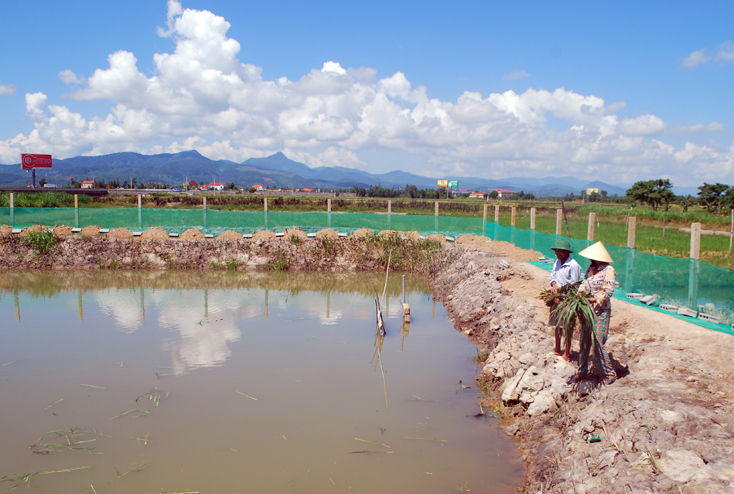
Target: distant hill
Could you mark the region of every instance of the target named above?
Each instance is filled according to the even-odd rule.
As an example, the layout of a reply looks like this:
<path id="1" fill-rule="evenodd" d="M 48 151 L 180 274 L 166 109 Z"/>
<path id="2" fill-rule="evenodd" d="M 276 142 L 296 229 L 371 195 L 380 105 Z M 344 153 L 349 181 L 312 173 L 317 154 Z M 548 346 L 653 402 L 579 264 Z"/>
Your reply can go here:
<path id="1" fill-rule="evenodd" d="M 63 186 L 72 178 L 77 180 L 94 179 L 129 181 L 132 175 L 139 183 L 156 182 L 179 184 L 192 180 L 208 183 L 213 181 L 229 183 L 233 182 L 238 186 L 249 186 L 255 184 L 285 188 L 350 188 L 355 185 L 367 188 L 374 184 L 386 187 L 404 187 L 409 184 L 422 188 L 436 188 L 436 179 L 404 172 L 399 170 L 381 174 L 372 174 L 365 171 L 342 167 L 311 167 L 288 158 L 281 152 L 262 158 L 251 158 L 241 163 L 224 160 L 212 160 L 193 150 L 172 154 L 145 155 L 127 152 L 100 156 L 82 156 L 54 161 L 53 170 L 37 170 L 37 179 L 45 177 L 48 182 Z M 625 188 L 599 182 L 586 182 L 571 177 L 517 178 L 487 179 L 472 177 L 444 177 L 459 181 L 459 189 L 487 191 L 491 188 L 500 188 L 534 194 L 538 196 L 562 196 L 572 192 L 576 194 L 588 187 L 596 187 L 607 191 L 609 195 L 624 195 Z M 0 165 L 0 187 L 22 187 L 31 181 L 31 173 L 20 169 L 20 164 L 10 165 Z"/>

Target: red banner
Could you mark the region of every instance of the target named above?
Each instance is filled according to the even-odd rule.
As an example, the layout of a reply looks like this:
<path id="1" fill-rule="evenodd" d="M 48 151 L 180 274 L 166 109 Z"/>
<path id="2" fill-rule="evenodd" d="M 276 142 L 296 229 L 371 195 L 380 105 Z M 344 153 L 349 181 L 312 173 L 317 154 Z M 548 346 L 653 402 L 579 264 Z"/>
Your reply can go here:
<path id="1" fill-rule="evenodd" d="M 35 168 L 52 168 L 52 155 L 40 154 L 21 154 L 21 168 L 27 170 Z"/>

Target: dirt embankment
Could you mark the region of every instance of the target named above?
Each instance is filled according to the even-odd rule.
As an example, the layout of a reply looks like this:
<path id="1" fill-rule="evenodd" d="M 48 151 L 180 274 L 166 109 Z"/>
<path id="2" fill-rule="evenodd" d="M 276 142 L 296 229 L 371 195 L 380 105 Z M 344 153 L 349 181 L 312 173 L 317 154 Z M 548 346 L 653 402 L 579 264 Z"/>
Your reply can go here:
<path id="1" fill-rule="evenodd" d="M 608 347 L 620 378 L 610 386 L 600 386 L 595 379 L 572 387 L 565 382 L 576 370 L 577 351 L 569 364 L 552 355 L 553 335 L 546 323 L 548 310 L 536 297 L 547 284 L 548 272 L 514 260 L 505 267 L 496 251 L 502 251 L 512 258 L 526 259 L 529 253 L 500 242 L 488 243 L 481 241 L 461 244 L 455 263 L 433 277 L 436 299 L 442 300 L 457 328 L 488 353 L 478 384 L 486 390 L 489 409 L 501 405 L 506 434 L 515 437 L 529 464 L 525 492 L 583 493 L 734 492 L 734 418 L 732 414 L 732 372 L 734 361 L 734 338 L 706 329 L 614 299 Z M 600 442 L 587 442 L 587 438 L 599 436 Z M 628 367 L 624 367 L 623 343 Z"/>
<path id="2" fill-rule="evenodd" d="M 443 249 L 439 242 L 412 238 L 396 233 L 388 235 L 363 235 L 340 238 L 335 230 L 324 230 L 318 233 L 315 239 L 307 239 L 301 230 L 292 230 L 290 236 L 277 238 L 273 232 L 258 232 L 252 240 L 219 238 L 206 240 L 191 232 L 185 236 L 191 240 L 170 239 L 167 234 L 151 229 L 139 239 L 82 236 L 69 238 L 57 237 L 57 241 L 45 243 L 37 239 L 31 241 L 21 236 L 0 236 L 0 269 L 191 269 L 198 270 L 205 269 L 350 272 L 384 270 L 389 258 L 391 269 L 429 274 L 449 262 L 453 254 L 450 249 Z"/>

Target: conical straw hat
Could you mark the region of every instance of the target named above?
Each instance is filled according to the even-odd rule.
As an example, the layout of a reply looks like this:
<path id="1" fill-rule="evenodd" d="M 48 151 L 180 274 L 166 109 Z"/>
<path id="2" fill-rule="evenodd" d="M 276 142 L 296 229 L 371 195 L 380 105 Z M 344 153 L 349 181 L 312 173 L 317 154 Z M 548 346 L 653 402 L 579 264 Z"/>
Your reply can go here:
<path id="1" fill-rule="evenodd" d="M 612 258 L 602 243 L 603 242 L 598 242 L 594 244 L 579 252 L 579 256 L 580 255 L 589 259 L 607 263 L 612 263 L 613 259 Z"/>

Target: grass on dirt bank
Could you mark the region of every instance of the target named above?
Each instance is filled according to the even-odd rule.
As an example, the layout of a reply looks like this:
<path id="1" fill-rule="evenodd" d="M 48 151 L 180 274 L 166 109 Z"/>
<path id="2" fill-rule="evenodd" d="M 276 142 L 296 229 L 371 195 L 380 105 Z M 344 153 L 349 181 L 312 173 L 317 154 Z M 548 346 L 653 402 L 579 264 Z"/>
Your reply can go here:
<path id="1" fill-rule="evenodd" d="M 597 213 L 597 225 L 594 238 L 610 245 L 625 246 L 627 237 L 626 222 L 630 215 L 637 216 L 636 246 L 638 250 L 673 257 L 685 257 L 689 254 L 690 236 L 680 228 L 689 228 L 692 222 L 700 222 L 704 230 L 729 231 L 731 219 L 729 215 L 715 216 L 695 207 L 684 213 L 679 206 L 673 205 L 668 212 L 638 206 L 631 210 L 628 204 L 584 203 L 565 203 L 572 238 L 586 239 L 588 213 Z M 291 211 L 296 212 L 327 211 L 327 197 L 269 196 L 246 194 L 177 194 L 153 192 L 142 197 L 143 207 L 162 209 L 201 209 L 206 196 L 208 209 L 219 210 L 262 211 L 263 199 L 267 196 L 269 211 Z M 510 225 L 511 206 L 517 206 L 517 228 L 529 229 L 530 207 L 537 208 L 536 227 L 539 232 L 555 233 L 555 217 L 559 202 L 542 200 L 524 201 L 509 201 L 499 200 L 488 205 L 488 221 L 494 221 L 494 204 L 500 204 L 500 225 Z M 702 260 L 727 269 L 734 269 L 734 259 L 729 252 L 729 236 L 703 235 L 701 242 Z M 387 213 L 388 200 L 382 198 L 332 197 L 332 212 L 367 213 Z M 73 196 L 64 192 L 52 191 L 37 194 L 19 193 L 15 195 L 15 207 L 73 207 Z M 439 200 L 439 215 L 446 216 L 482 218 L 485 200 L 455 198 L 448 200 Z M 100 197 L 78 196 L 80 208 L 135 208 L 139 197 L 135 194 L 112 194 Z M 397 198 L 391 200 L 392 212 L 414 215 L 434 215 L 435 200 Z M 8 194 L 4 193 L 0 195 L 0 208 L 9 206 Z"/>

